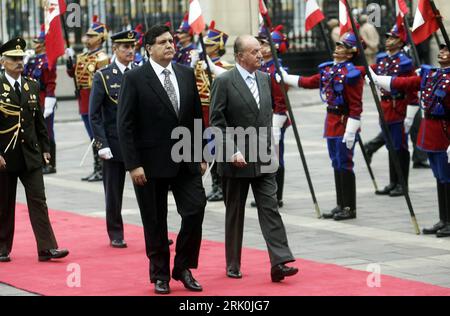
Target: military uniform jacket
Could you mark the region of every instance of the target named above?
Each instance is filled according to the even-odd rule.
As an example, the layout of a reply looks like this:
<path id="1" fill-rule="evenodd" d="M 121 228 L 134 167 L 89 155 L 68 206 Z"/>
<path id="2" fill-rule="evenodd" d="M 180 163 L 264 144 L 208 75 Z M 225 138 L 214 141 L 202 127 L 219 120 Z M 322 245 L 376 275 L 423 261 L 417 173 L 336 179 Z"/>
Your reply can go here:
<path id="1" fill-rule="evenodd" d="M 417 146 L 424 151 L 433 152 L 439 152 L 446 151 L 450 143 L 450 134 L 449 130 L 450 120 L 450 68 L 441 69 L 423 65 L 420 76 L 400 77 L 394 78 L 391 82 L 391 87 L 398 90 L 409 91 L 415 92 L 420 90 L 420 104 L 424 111 L 425 117 L 421 122 L 417 139 Z"/>
<path id="2" fill-rule="evenodd" d="M 30 78 L 35 79 L 39 83 L 40 91 L 40 101 L 41 109 L 45 106 L 45 97 L 55 97 L 56 81 L 57 75 L 55 66 L 52 70 L 48 66 L 48 61 L 46 53 L 35 56 L 31 58 L 25 66 L 24 75 Z"/>
<path id="3" fill-rule="evenodd" d="M 36 169 L 43 167 L 43 152 L 49 152 L 49 141 L 46 127 L 39 103 L 39 84 L 35 81 L 22 76 L 21 81 L 22 92 L 21 103 L 13 88 L 9 83 L 4 74 L 0 74 L 0 153 L 5 159 L 7 165 L 6 172 L 17 172 Z"/>
<path id="4" fill-rule="evenodd" d="M 78 102 L 79 104 L 79 111 L 81 115 L 88 114 L 89 112 L 89 99 L 91 87 L 92 87 L 93 77 L 96 71 L 104 67 L 109 64 L 109 58 L 107 54 L 102 49 L 98 49 L 93 51 L 77 55 L 76 62 L 76 66 L 67 70 L 68 75 L 75 78 L 79 92 Z"/>
<path id="5" fill-rule="evenodd" d="M 383 110 L 385 120 L 388 124 L 402 122 L 406 116 L 406 110 L 408 105 L 418 105 L 417 93 L 412 91 L 407 92 L 403 91 L 398 91 L 394 89 L 387 91 L 384 89 L 380 89 L 381 95 L 381 106 Z M 414 75 L 414 69 L 412 61 L 407 55 L 402 52 L 399 52 L 391 56 L 386 53 L 382 53 L 378 54 L 376 64 L 372 65 L 371 67 L 377 75 L 380 75 L 396 77 L 406 77 Z"/>
<path id="6" fill-rule="evenodd" d="M 93 83 L 91 91 L 89 107 L 89 116 L 95 140 L 95 145 L 98 150 L 109 147 L 113 155 L 112 161 L 123 161 L 119 143 L 117 127 L 117 112 L 118 100 L 123 74 L 114 61 L 112 64 L 98 71 L 94 76 Z"/>
<path id="7" fill-rule="evenodd" d="M 192 56 L 191 55 L 191 51 L 196 49 L 194 43 L 193 43 L 188 46 L 184 48 L 180 46 L 178 48 L 177 46 L 177 50 L 173 59 L 173 62 L 179 64 L 184 65 L 190 67 L 191 65 Z"/>
<path id="8" fill-rule="evenodd" d="M 362 69 L 353 65 L 351 62 L 347 62 L 336 64 L 332 62 L 327 62 L 319 65 L 319 73 L 310 77 L 300 77 L 299 86 L 308 89 L 315 89 L 320 88 L 320 94 L 322 99 L 327 105 L 327 115 L 325 125 L 324 137 L 331 138 L 342 137 L 344 134 L 348 117 L 355 119 L 359 119 L 362 112 L 362 96 L 364 83 Z"/>

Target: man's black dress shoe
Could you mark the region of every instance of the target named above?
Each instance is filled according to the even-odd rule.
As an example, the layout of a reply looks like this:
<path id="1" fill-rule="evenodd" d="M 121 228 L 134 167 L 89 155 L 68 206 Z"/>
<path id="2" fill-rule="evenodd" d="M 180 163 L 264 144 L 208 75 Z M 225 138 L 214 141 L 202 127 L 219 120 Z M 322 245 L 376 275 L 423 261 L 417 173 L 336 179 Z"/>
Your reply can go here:
<path id="1" fill-rule="evenodd" d="M 380 190 L 376 190 L 375 194 L 378 195 L 389 195 L 390 192 L 396 187 L 396 183 L 391 183 L 384 188 L 385 189 Z"/>
<path id="2" fill-rule="evenodd" d="M 1 253 L 0 256 L 0 262 L 9 262 L 11 261 L 10 257 L 8 253 Z"/>
<path id="3" fill-rule="evenodd" d="M 333 218 L 336 221 L 351 219 L 357 218 L 356 217 L 356 210 L 352 210 L 348 207 L 344 207 L 341 212 L 336 213 Z"/>
<path id="4" fill-rule="evenodd" d="M 391 197 L 395 197 L 402 196 L 405 194 L 405 191 L 403 186 L 399 184 L 397 184 L 395 188 L 389 192 L 389 196 Z"/>
<path id="5" fill-rule="evenodd" d="M 322 214 L 322 218 L 327 219 L 333 218 L 337 213 L 342 212 L 342 208 L 339 206 L 337 206 L 328 213 L 324 213 Z"/>
<path id="6" fill-rule="evenodd" d="M 171 290 L 170 291 L 169 281 L 157 280 L 156 280 L 154 288 L 154 292 L 157 294 L 169 294 Z"/>
<path id="7" fill-rule="evenodd" d="M 445 227 L 445 223 L 443 221 L 439 221 L 439 222 L 432 226 L 433 227 L 427 228 L 423 228 L 422 232 L 427 235 L 430 234 L 436 234 L 439 230 L 444 228 Z"/>
<path id="8" fill-rule="evenodd" d="M 443 228 L 439 229 L 436 233 L 436 237 L 450 237 L 450 224 L 446 223 Z"/>
<path id="9" fill-rule="evenodd" d="M 122 239 L 118 239 L 116 240 L 112 240 L 111 243 L 111 247 L 116 248 L 125 248 L 127 247 L 127 243 Z"/>
<path id="10" fill-rule="evenodd" d="M 238 278 L 236 279 L 242 278 L 242 274 L 240 270 L 227 269 L 227 276 L 231 278 Z"/>
<path id="11" fill-rule="evenodd" d="M 198 291 L 198 292 L 203 290 L 201 285 L 196 281 L 192 275 L 191 271 L 189 269 L 185 269 L 179 272 L 174 272 L 173 271 L 172 276 L 174 280 L 181 281 L 186 289 L 193 291 Z"/>
<path id="12" fill-rule="evenodd" d="M 419 162 L 415 162 L 413 163 L 413 167 L 411 168 L 416 169 L 429 169 L 430 167 L 430 166 L 427 162 L 423 161 Z"/>
<path id="13" fill-rule="evenodd" d="M 60 250 L 56 249 L 48 249 L 50 250 L 40 251 L 38 254 L 38 260 L 41 261 L 48 261 L 52 259 L 58 259 L 66 257 L 69 253 L 69 251 L 65 249 Z"/>
<path id="14" fill-rule="evenodd" d="M 289 267 L 284 264 L 279 264 L 271 268 L 271 276 L 272 282 L 278 282 L 282 281 L 285 277 L 294 275 L 298 273 L 298 268 L 293 267 Z"/>

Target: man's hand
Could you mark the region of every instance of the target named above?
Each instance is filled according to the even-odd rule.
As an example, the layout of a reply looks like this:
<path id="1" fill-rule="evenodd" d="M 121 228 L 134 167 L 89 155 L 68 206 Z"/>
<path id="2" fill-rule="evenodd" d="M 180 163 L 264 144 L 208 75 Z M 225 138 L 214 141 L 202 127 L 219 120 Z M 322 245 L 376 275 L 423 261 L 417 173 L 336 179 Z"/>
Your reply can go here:
<path id="1" fill-rule="evenodd" d="M 104 160 L 108 160 L 114 157 L 109 147 L 106 148 L 103 148 L 98 151 L 98 154 L 100 158 Z"/>
<path id="2" fill-rule="evenodd" d="M 355 143 L 356 138 L 356 134 L 359 129 L 361 124 L 360 120 L 357 120 L 352 118 L 348 118 L 345 131 L 342 142 L 346 144 L 346 147 L 350 150 L 352 149 Z"/>
<path id="3" fill-rule="evenodd" d="M 132 180 L 134 184 L 140 186 L 144 186 L 147 182 L 146 176 L 143 167 L 139 167 L 130 171 L 130 173 Z"/>
<path id="4" fill-rule="evenodd" d="M 242 168 L 246 166 L 247 164 L 243 155 L 239 152 L 234 155 L 233 154 L 232 160 L 233 158 L 232 163 L 235 167 Z"/>
<path id="5" fill-rule="evenodd" d="M 56 98 L 54 97 L 46 97 L 45 100 L 44 112 L 43 114 L 44 118 L 46 118 L 53 114 L 55 105 L 56 103 Z"/>
<path id="6" fill-rule="evenodd" d="M 201 172 L 202 176 L 204 175 L 208 167 L 208 164 L 205 162 L 201 162 Z"/>
<path id="7" fill-rule="evenodd" d="M 69 58 L 73 58 L 75 55 L 75 53 L 73 49 L 71 48 L 66 48 L 65 53 L 67 59 Z"/>
<path id="8" fill-rule="evenodd" d="M 43 153 L 43 157 L 46 164 L 48 165 L 50 163 L 51 155 L 50 153 L 46 152 L 47 153 Z"/>
<path id="9" fill-rule="evenodd" d="M 407 111 L 406 116 L 404 122 L 404 129 L 405 133 L 409 133 L 411 126 L 413 125 L 414 119 L 419 109 L 419 106 L 415 105 L 408 105 L 407 107 Z"/>
<path id="10" fill-rule="evenodd" d="M 6 162 L 4 158 L 0 155 L 0 170 L 5 169 L 6 169 Z"/>

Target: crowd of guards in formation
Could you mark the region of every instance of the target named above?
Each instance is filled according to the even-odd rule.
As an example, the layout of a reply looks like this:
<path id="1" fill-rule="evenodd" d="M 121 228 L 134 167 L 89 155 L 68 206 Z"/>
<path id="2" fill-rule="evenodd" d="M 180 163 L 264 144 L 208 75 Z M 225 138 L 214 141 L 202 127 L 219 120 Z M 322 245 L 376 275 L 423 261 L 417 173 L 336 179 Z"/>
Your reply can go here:
<path id="1" fill-rule="evenodd" d="M 56 72 L 56 68 L 49 69 L 45 49 L 45 29 L 34 40 L 34 54 L 30 57 L 25 52 L 25 41 L 20 38 L 13 39 L 0 46 L 3 70 L 0 79 L 0 203 L 0 262 L 10 261 L 14 226 L 14 213 L 17 179 L 24 183 L 31 220 L 38 245 L 39 259 L 43 261 L 67 256 L 68 250 L 59 250 L 48 217 L 42 175 L 56 173 L 56 145 L 54 132 Z M 378 54 L 375 63 L 370 66 L 375 84 L 379 89 L 384 117 L 393 140 L 388 159 L 389 183 L 375 194 L 393 197 L 404 195 L 408 188 L 410 154 L 408 144 L 408 134 L 418 114 L 422 118 L 417 136 L 417 148 L 427 154 L 431 168 L 437 182 L 439 221 L 432 227 L 423 229 L 423 233 L 444 237 L 450 236 L 450 141 L 448 127 L 450 120 L 450 53 L 447 45 L 441 45 L 438 57 L 439 67 L 424 65 L 417 69 L 404 49 L 408 41 L 395 26 L 386 35 L 386 51 Z M 149 53 L 142 26 L 113 34 L 111 38 L 114 55 L 110 58 L 102 47 L 108 39 L 108 27 L 95 18 L 85 35 L 86 51 L 77 55 L 70 47 L 66 50 L 67 74 L 74 78 L 79 112 L 92 146 L 94 161 L 93 171 L 83 181 L 104 181 L 107 229 L 112 247 L 126 248 L 121 212 L 124 184 L 127 168 L 119 142 L 117 115 L 124 73 L 149 63 Z M 365 69 L 353 63 L 360 53 L 355 34 L 348 32 L 336 44 L 332 60 L 319 65 L 317 74 L 309 77 L 287 73 L 282 67 L 282 74 L 286 87 L 312 89 L 319 89 L 320 98 L 326 105 L 324 134 L 334 174 L 337 206 L 322 215 L 325 219 L 344 220 L 356 218 L 357 211 L 356 182 L 354 171 L 354 149 L 360 133 Z M 204 127 L 210 126 L 211 113 L 211 82 L 236 66 L 223 60 L 228 35 L 211 22 L 205 34 L 204 52 L 195 41 L 186 15 L 180 26 L 173 32 L 176 49 L 172 63 L 190 67 L 195 75 Z M 284 156 L 286 131 L 291 124 L 266 30 L 261 26 L 257 39 L 261 63 L 260 70 L 270 78 L 270 92 L 272 99 L 272 135 L 279 164 L 275 177 L 277 186 L 276 199 L 278 208 L 283 207 L 283 191 L 285 172 Z M 217 163 L 210 166 L 212 189 L 206 196 L 207 202 L 223 201 L 225 193 Z M 278 54 L 285 53 L 289 45 L 281 25 L 272 29 L 270 33 Z M 284 265 L 271 276 L 273 281 L 297 273 Z M 180 276 L 191 290 L 202 290 L 193 277 Z M 402 183 L 394 165 L 394 151 L 401 164 L 401 170 L 406 181 Z M 226 272 L 229 277 L 241 278 L 239 267 Z M 167 90 L 171 103 L 176 104 L 176 95 Z M 169 292 L 166 285 L 160 284 L 159 293 Z M 210 140 L 210 150 L 216 150 Z M 387 135 L 381 134 L 381 143 Z M 259 207 L 254 200 L 250 205 Z"/>

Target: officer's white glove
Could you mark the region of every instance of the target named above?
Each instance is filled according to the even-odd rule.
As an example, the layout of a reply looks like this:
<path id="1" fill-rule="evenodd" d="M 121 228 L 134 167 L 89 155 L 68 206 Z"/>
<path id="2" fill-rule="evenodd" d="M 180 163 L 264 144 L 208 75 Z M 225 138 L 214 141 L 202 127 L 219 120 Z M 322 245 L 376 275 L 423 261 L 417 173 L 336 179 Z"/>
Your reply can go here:
<path id="1" fill-rule="evenodd" d="M 380 89 L 381 88 L 385 89 L 387 91 L 391 91 L 391 82 L 392 76 L 378 76 L 377 79 L 377 83 L 376 83 Z"/>
<path id="2" fill-rule="evenodd" d="M 45 100 L 44 108 L 44 112 L 43 114 L 44 118 L 46 118 L 50 116 L 54 112 L 54 108 L 56 103 L 56 98 L 54 97 L 46 97 Z"/>
<path id="3" fill-rule="evenodd" d="M 450 163 L 450 145 L 447 149 L 448 163 Z"/>
<path id="4" fill-rule="evenodd" d="M 108 160 L 114 157 L 109 147 L 106 148 L 103 148 L 98 151 L 98 154 L 101 159 Z"/>
<path id="5" fill-rule="evenodd" d="M 299 87 L 299 84 L 300 76 L 296 75 L 290 75 L 282 68 L 280 68 L 281 73 L 284 81 L 285 83 L 286 84 L 292 87 Z M 275 76 L 277 83 L 281 83 L 281 79 L 278 73 L 276 73 Z"/>
<path id="6" fill-rule="evenodd" d="M 415 116 L 418 110 L 419 110 L 419 106 L 415 105 L 408 105 L 407 108 L 406 119 L 405 117 L 404 123 L 404 127 L 405 133 L 409 133 L 411 127 L 414 121 Z"/>
<path id="7" fill-rule="evenodd" d="M 378 75 L 375 73 L 371 67 L 369 67 L 369 71 L 371 75 L 373 81 L 376 86 L 378 85 Z M 368 85 L 370 85 L 370 80 L 367 74 L 366 73 L 365 80 Z"/>
<path id="8" fill-rule="evenodd" d="M 227 70 L 217 65 L 213 62 L 212 61 L 208 55 L 206 55 L 206 59 L 210 68 L 212 73 L 216 76 L 218 76 L 223 73 L 227 71 Z M 206 68 L 206 64 L 204 64 L 205 69 Z"/>
<path id="9" fill-rule="evenodd" d="M 25 54 L 23 61 L 24 63 L 24 65 L 26 65 L 31 57 L 35 55 L 35 51 L 31 49 L 29 49 L 25 51 L 26 56 Z"/>
<path id="10" fill-rule="evenodd" d="M 359 129 L 361 124 L 360 120 L 352 119 L 354 118 L 348 118 L 345 131 L 342 142 L 346 143 L 346 147 L 350 150 L 353 148 L 355 142 L 356 134 Z"/>
<path id="11" fill-rule="evenodd" d="M 274 113 L 273 115 L 272 122 L 272 131 L 275 143 L 274 144 L 274 145 L 278 145 L 280 141 L 281 137 L 281 130 L 285 123 L 287 119 L 287 115 L 278 114 Z"/>
<path id="12" fill-rule="evenodd" d="M 199 60 L 200 59 L 199 54 L 197 50 L 191 50 L 190 54 L 191 56 L 191 62 L 190 66 L 193 68 L 194 68 Z"/>
<path id="13" fill-rule="evenodd" d="M 70 47 L 68 49 L 67 47 L 65 51 L 66 57 L 67 58 L 72 58 L 76 55 L 75 54 L 74 50 Z"/>

